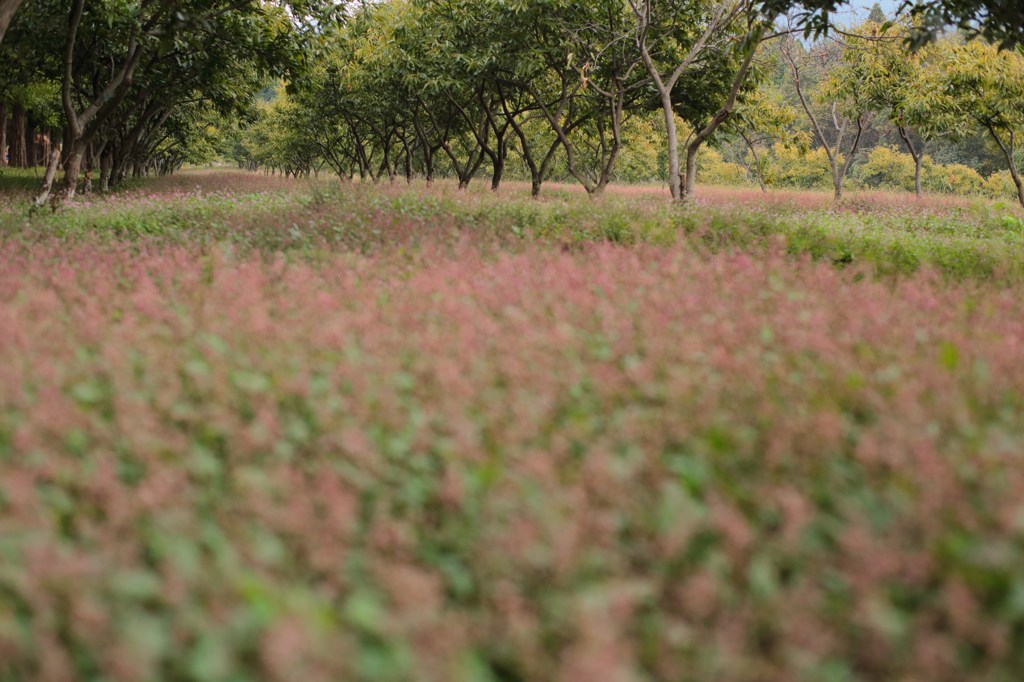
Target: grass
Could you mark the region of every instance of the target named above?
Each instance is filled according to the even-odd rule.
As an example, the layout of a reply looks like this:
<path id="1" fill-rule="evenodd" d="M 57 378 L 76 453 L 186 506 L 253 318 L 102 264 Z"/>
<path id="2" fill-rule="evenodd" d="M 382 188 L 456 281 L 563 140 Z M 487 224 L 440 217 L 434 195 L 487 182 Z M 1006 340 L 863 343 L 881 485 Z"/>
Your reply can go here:
<path id="1" fill-rule="evenodd" d="M 701 249 L 773 250 L 781 243 L 788 253 L 844 264 L 862 264 L 884 274 L 910 273 L 922 267 L 937 269 L 955 277 L 994 277 L 1015 281 L 1021 278 L 1024 217 L 1005 204 L 938 197 L 919 203 L 899 195 L 875 193 L 852 196 L 846 203 L 832 207 L 824 193 L 778 192 L 765 199 L 756 191 L 709 188 L 697 197 L 696 205 L 682 210 L 669 205 L 654 188 L 615 188 L 595 203 L 584 198 L 575 188 L 554 186 L 543 201 L 530 201 L 517 184 L 496 195 L 481 189 L 462 195 L 446 184 L 427 187 L 352 185 L 341 189 L 328 182 L 309 183 L 227 172 L 186 173 L 117 195 L 113 200 L 89 200 L 56 214 L 34 214 L 24 205 L 16 205 L 6 219 L 0 219 L 0 232 L 13 239 L 63 238 L 153 239 L 182 246 L 229 243 L 244 250 L 318 252 L 346 248 L 365 252 L 397 243 L 390 223 L 400 223 L 404 244 L 470 235 L 507 243 L 522 239 L 574 244 L 595 242 L 667 244 L 685 242 Z"/>
<path id="2" fill-rule="evenodd" d="M 458 194 L 449 187 L 345 187 L 219 172 L 183 174 L 55 213 L 32 213 L 18 198 L 0 221 L 0 654 L 0 680 L 580 680 L 744 680 L 1016 679 L 1024 664 L 1024 466 L 1024 291 L 1013 211 L 994 205 L 941 201 L 905 207 L 876 195 L 833 209 L 814 195 L 791 193 L 761 205 L 741 192 L 707 190 L 696 207 L 673 208 L 647 189 L 617 189 L 595 203 L 564 187 L 535 203 L 519 192 Z"/>

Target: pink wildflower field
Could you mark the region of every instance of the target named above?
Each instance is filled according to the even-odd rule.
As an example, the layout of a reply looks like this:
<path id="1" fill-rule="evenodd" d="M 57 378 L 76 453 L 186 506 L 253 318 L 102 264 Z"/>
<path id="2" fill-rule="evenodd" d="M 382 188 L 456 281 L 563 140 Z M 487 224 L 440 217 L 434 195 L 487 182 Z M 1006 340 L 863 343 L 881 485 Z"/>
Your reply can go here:
<path id="1" fill-rule="evenodd" d="M 524 242 L 511 249 L 465 236 L 404 249 L 320 251 L 314 256 L 146 241 L 0 240 L 0 680 L 343 680 L 570 681 L 1017 680 L 1024 660 L 1024 285 L 987 279 L 952 280 L 929 268 L 892 278 L 772 249 L 703 252 L 688 245 Z"/>

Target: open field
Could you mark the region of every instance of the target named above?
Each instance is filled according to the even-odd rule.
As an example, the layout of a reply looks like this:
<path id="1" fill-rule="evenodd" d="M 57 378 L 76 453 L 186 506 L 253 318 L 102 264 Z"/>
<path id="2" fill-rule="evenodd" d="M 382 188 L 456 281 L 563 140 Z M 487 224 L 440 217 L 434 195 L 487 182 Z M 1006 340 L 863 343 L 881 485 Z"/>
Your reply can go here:
<path id="1" fill-rule="evenodd" d="M 824 194 L 705 189 L 691 208 L 671 207 L 658 189 L 613 187 L 596 202 L 562 186 L 531 202 L 522 187 L 458 194 L 450 185 L 350 187 L 220 171 L 187 173 L 146 183 L 102 202 L 81 201 L 59 213 L 31 212 L 16 191 L 0 216 L 0 680 L 517 680 L 699 681 L 1017 680 L 1024 662 L 1024 215 L 990 202 L 865 193 L 834 209 Z"/>

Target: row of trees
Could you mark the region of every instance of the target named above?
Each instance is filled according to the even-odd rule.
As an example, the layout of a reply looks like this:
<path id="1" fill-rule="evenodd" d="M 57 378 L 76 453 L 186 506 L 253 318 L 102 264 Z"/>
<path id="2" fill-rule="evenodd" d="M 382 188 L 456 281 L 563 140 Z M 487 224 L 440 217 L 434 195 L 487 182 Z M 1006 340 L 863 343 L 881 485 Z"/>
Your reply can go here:
<path id="1" fill-rule="evenodd" d="M 236 159 L 247 167 L 271 166 L 296 175 L 327 166 L 341 178 L 456 177 L 462 187 L 484 171 L 496 188 L 511 164 L 528 175 L 535 195 L 546 179 L 563 173 L 598 195 L 615 176 L 634 119 L 657 122 L 667 183 L 675 200 L 693 193 L 700 154 L 709 143 L 727 149 L 742 141 L 744 165 L 763 181 L 763 163 L 778 143 L 826 154 L 836 199 L 871 138 L 875 145 L 898 141 L 915 160 L 917 193 L 923 192 L 922 172 L 929 149 L 986 135 L 1010 173 L 1023 206 L 1017 139 L 1023 132 L 1024 57 L 1014 48 L 1004 49 L 960 32 L 911 50 L 920 29 L 911 16 L 894 23 L 877 14 L 859 27 L 835 30 L 807 47 L 807 18 L 782 17 L 751 0 L 678 0 L 670 3 L 629 0 L 543 0 L 516 3 L 503 0 L 388 0 L 360 7 L 329 40 L 321 62 L 264 111 L 261 121 L 234 146 Z"/>
<path id="2" fill-rule="evenodd" d="M 866 128 L 878 121 L 892 130 L 915 163 L 915 189 L 918 196 L 922 194 L 922 171 L 929 146 L 984 135 L 1009 171 L 1022 207 L 1024 194 L 1019 172 L 1020 156 L 1016 141 L 1024 132 L 1024 53 L 1010 49 L 1003 50 L 983 40 L 965 41 L 956 33 L 916 51 L 904 50 L 912 26 L 870 21 L 863 25 L 832 37 L 802 56 L 792 43 L 784 43 L 780 51 L 801 108 L 811 128 L 816 145 L 826 152 L 831 168 L 836 199 L 842 196 L 843 184 L 851 166 L 859 157 Z M 805 68 L 819 65 L 818 86 L 809 94 L 805 79 Z"/>
<path id="3" fill-rule="evenodd" d="M 323 162 L 341 177 L 372 177 L 420 174 L 430 180 L 439 172 L 452 173 L 464 188 L 484 166 L 489 170 L 493 188 L 501 182 L 511 154 L 528 169 L 535 195 L 557 162 L 591 194 L 601 193 L 614 176 L 615 163 L 623 147 L 623 128 L 630 117 L 647 112 L 660 112 L 664 134 L 669 187 L 675 200 L 693 193 L 698 152 L 733 115 L 743 91 L 751 88 L 758 45 L 778 36 L 777 13 L 759 0 L 626 0 L 538 0 L 530 3 L 499 0 L 389 0 L 363 6 L 331 37 L 329 53 L 302 82 L 291 82 L 290 105 L 277 108 L 278 124 L 295 132 L 280 165 L 295 172 Z M 679 125 L 694 132 L 681 145 Z"/>
<path id="4" fill-rule="evenodd" d="M 837 198 L 872 117 L 881 113 L 898 126 L 916 159 L 924 142 L 982 127 L 1003 147 L 1019 186 L 1015 164 L 1018 118 L 1011 112 L 1021 56 L 978 42 L 945 46 L 966 63 L 957 81 L 951 70 L 929 68 L 928 50 L 906 53 L 907 44 L 923 44 L 936 24 L 952 21 L 1012 49 L 1021 38 L 1022 11 L 1014 0 L 905 0 L 902 27 L 868 25 L 855 36 L 825 32 L 839 0 L 393 0 L 342 2 L 327 0 L 25 0 L 0 0 L 0 134 L 5 135 L 10 111 L 11 162 L 28 166 L 46 155 L 47 171 L 40 203 L 48 197 L 58 167 L 65 169 L 60 197 L 67 201 L 96 175 L 102 190 L 132 174 L 171 171 L 208 143 L 203 134 L 214 127 L 245 130 L 254 96 L 269 81 L 287 79 L 290 92 L 268 108 L 262 120 L 235 136 L 238 158 L 248 166 L 272 165 L 292 174 L 328 167 L 340 177 L 455 176 L 463 187 L 483 171 L 497 188 L 510 163 L 526 169 L 535 192 L 559 168 L 596 195 L 612 180 L 634 119 L 659 121 L 666 178 L 674 199 L 684 199 L 694 191 L 699 154 L 707 145 L 742 139 L 752 156 L 781 139 L 800 144 L 800 132 L 828 154 Z M 789 66 L 795 98 L 809 123 L 801 131 L 784 98 L 764 87 L 780 64 Z M 931 102 L 892 100 L 910 82 L 925 82 L 950 96 Z M 809 65 L 821 55 L 834 62 L 824 74 L 808 78 Z M 797 36 L 831 35 L 808 53 Z M 980 87 L 986 94 L 976 101 L 961 96 Z M 976 115 L 981 103 L 992 105 L 983 120 Z M 998 76 L 982 75 L 995 66 Z"/>
<path id="5" fill-rule="evenodd" d="M 46 178 L 38 203 L 47 201 L 59 166 L 65 171 L 59 196 L 67 201 L 96 175 L 103 190 L 132 174 L 173 169 L 187 157 L 188 149 L 212 118 L 237 116 L 267 80 L 293 75 L 302 58 L 312 53 L 315 28 L 337 10 L 331 2 L 235 0 L 155 0 L 103 2 L 88 0 L 0 0 L 0 129 L 6 132 L 8 115 L 12 117 L 10 140 L 0 140 L 0 147 L 10 147 L 10 154 L 0 154 L 0 161 L 26 165 L 41 161 L 33 151 L 45 151 Z"/>

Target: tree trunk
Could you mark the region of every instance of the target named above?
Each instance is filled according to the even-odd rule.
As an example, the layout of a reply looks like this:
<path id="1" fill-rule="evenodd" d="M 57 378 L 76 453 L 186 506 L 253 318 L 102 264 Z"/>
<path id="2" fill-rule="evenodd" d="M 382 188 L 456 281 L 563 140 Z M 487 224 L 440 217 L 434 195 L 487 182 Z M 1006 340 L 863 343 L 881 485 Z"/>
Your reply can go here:
<path id="1" fill-rule="evenodd" d="M 513 129 L 519 140 L 522 153 L 521 155 L 528 168 L 531 178 L 531 197 L 535 198 L 539 197 L 543 180 L 543 170 L 539 168 L 533 155 L 529 148 L 528 139 L 522 129 L 514 119 L 513 117 L 509 116 Z"/>
<path id="2" fill-rule="evenodd" d="M 1011 130 L 1009 134 L 1009 144 L 1007 145 L 1000 136 L 996 128 L 988 123 L 986 127 L 991 136 L 1001 149 L 1005 157 L 1010 174 L 1017 191 L 1018 200 L 1022 208 L 1024 208 L 1024 183 L 1021 179 L 1017 168 L 1016 159 L 1016 133 Z"/>
<path id="3" fill-rule="evenodd" d="M 700 143 L 696 142 L 688 146 L 686 157 L 685 183 L 682 189 L 681 198 L 685 200 L 691 199 L 695 191 L 697 168 L 697 159 Z"/>
<path id="4" fill-rule="evenodd" d="M 61 196 L 61 202 L 68 203 L 75 197 L 79 178 L 85 153 L 85 149 L 80 140 L 71 145 L 65 162 L 63 182 Z"/>
<path id="5" fill-rule="evenodd" d="M 435 166 L 434 155 L 429 156 L 424 158 L 424 168 L 426 184 L 430 186 L 434 184 Z"/>
<path id="6" fill-rule="evenodd" d="M 903 125 L 898 125 L 897 128 L 899 134 L 912 157 L 915 163 L 915 190 L 916 196 L 920 199 L 923 195 L 921 178 L 923 158 L 923 153 L 919 152 L 913 143 L 908 130 Z"/>
<path id="7" fill-rule="evenodd" d="M 36 206 L 41 206 L 45 204 L 50 197 L 54 180 L 60 163 L 61 155 L 61 145 L 55 144 L 51 149 L 43 186 L 35 201 Z"/>
<path id="8" fill-rule="evenodd" d="M 1021 207 L 1024 208 L 1024 182 L 1021 178 L 1016 165 L 1015 160 L 1011 153 L 1009 156 L 1009 168 L 1012 180 L 1016 188 L 1018 201 Z"/>
<path id="9" fill-rule="evenodd" d="M 751 154 L 756 169 L 757 179 L 762 193 L 766 194 L 768 193 L 767 186 L 763 177 L 763 170 L 760 156 L 757 152 L 755 145 L 747 134 L 741 131 L 740 134 L 747 146 Z"/>
<path id="10" fill-rule="evenodd" d="M 688 147 L 686 183 L 684 188 L 683 197 L 688 198 L 693 196 L 695 190 L 696 176 L 696 157 L 700 147 L 704 144 L 731 115 L 741 88 L 746 80 L 756 52 L 756 42 L 749 50 L 743 62 L 735 74 L 732 83 L 729 94 L 724 103 L 703 129 L 696 131 L 696 135 Z M 760 29 L 757 35 L 759 41 L 764 29 Z"/>
<path id="11" fill-rule="evenodd" d="M 100 156 L 100 176 L 99 181 L 100 185 L 99 190 L 102 194 L 108 192 L 110 187 L 111 163 L 111 153 L 104 151 Z"/>
<path id="12" fill-rule="evenodd" d="M 516 114 L 510 110 L 506 96 L 500 82 L 498 82 L 498 91 L 503 113 L 509 126 L 518 140 L 521 156 L 529 170 L 531 178 L 531 197 L 535 199 L 540 195 L 543 178 L 530 147 L 528 138 L 518 120 Z"/>
<path id="13" fill-rule="evenodd" d="M 663 92 L 661 97 L 663 113 L 666 125 L 667 139 L 668 169 L 668 179 L 671 196 L 674 201 L 682 200 L 677 132 L 670 92 Z"/>
<path id="14" fill-rule="evenodd" d="M 15 14 L 23 0 L 0 0 L 0 43 L 2 43 L 5 34 Z"/>
<path id="15" fill-rule="evenodd" d="M 26 113 L 24 107 L 19 104 L 15 104 L 12 111 L 10 163 L 11 167 L 18 168 L 26 168 L 28 164 L 26 141 Z"/>
<path id="16" fill-rule="evenodd" d="M 27 166 L 33 168 L 37 166 L 39 161 L 37 153 L 37 132 L 34 125 L 29 121 L 26 127 L 27 155 Z M 45 163 L 45 157 L 41 160 Z"/>
<path id="17" fill-rule="evenodd" d="M 496 192 L 499 188 L 503 176 L 505 161 L 499 153 L 498 160 L 493 162 L 492 161 L 493 167 L 491 190 Z"/>
<path id="18" fill-rule="evenodd" d="M 6 104 L 0 102 L 0 168 L 7 167 L 7 111 Z"/>

